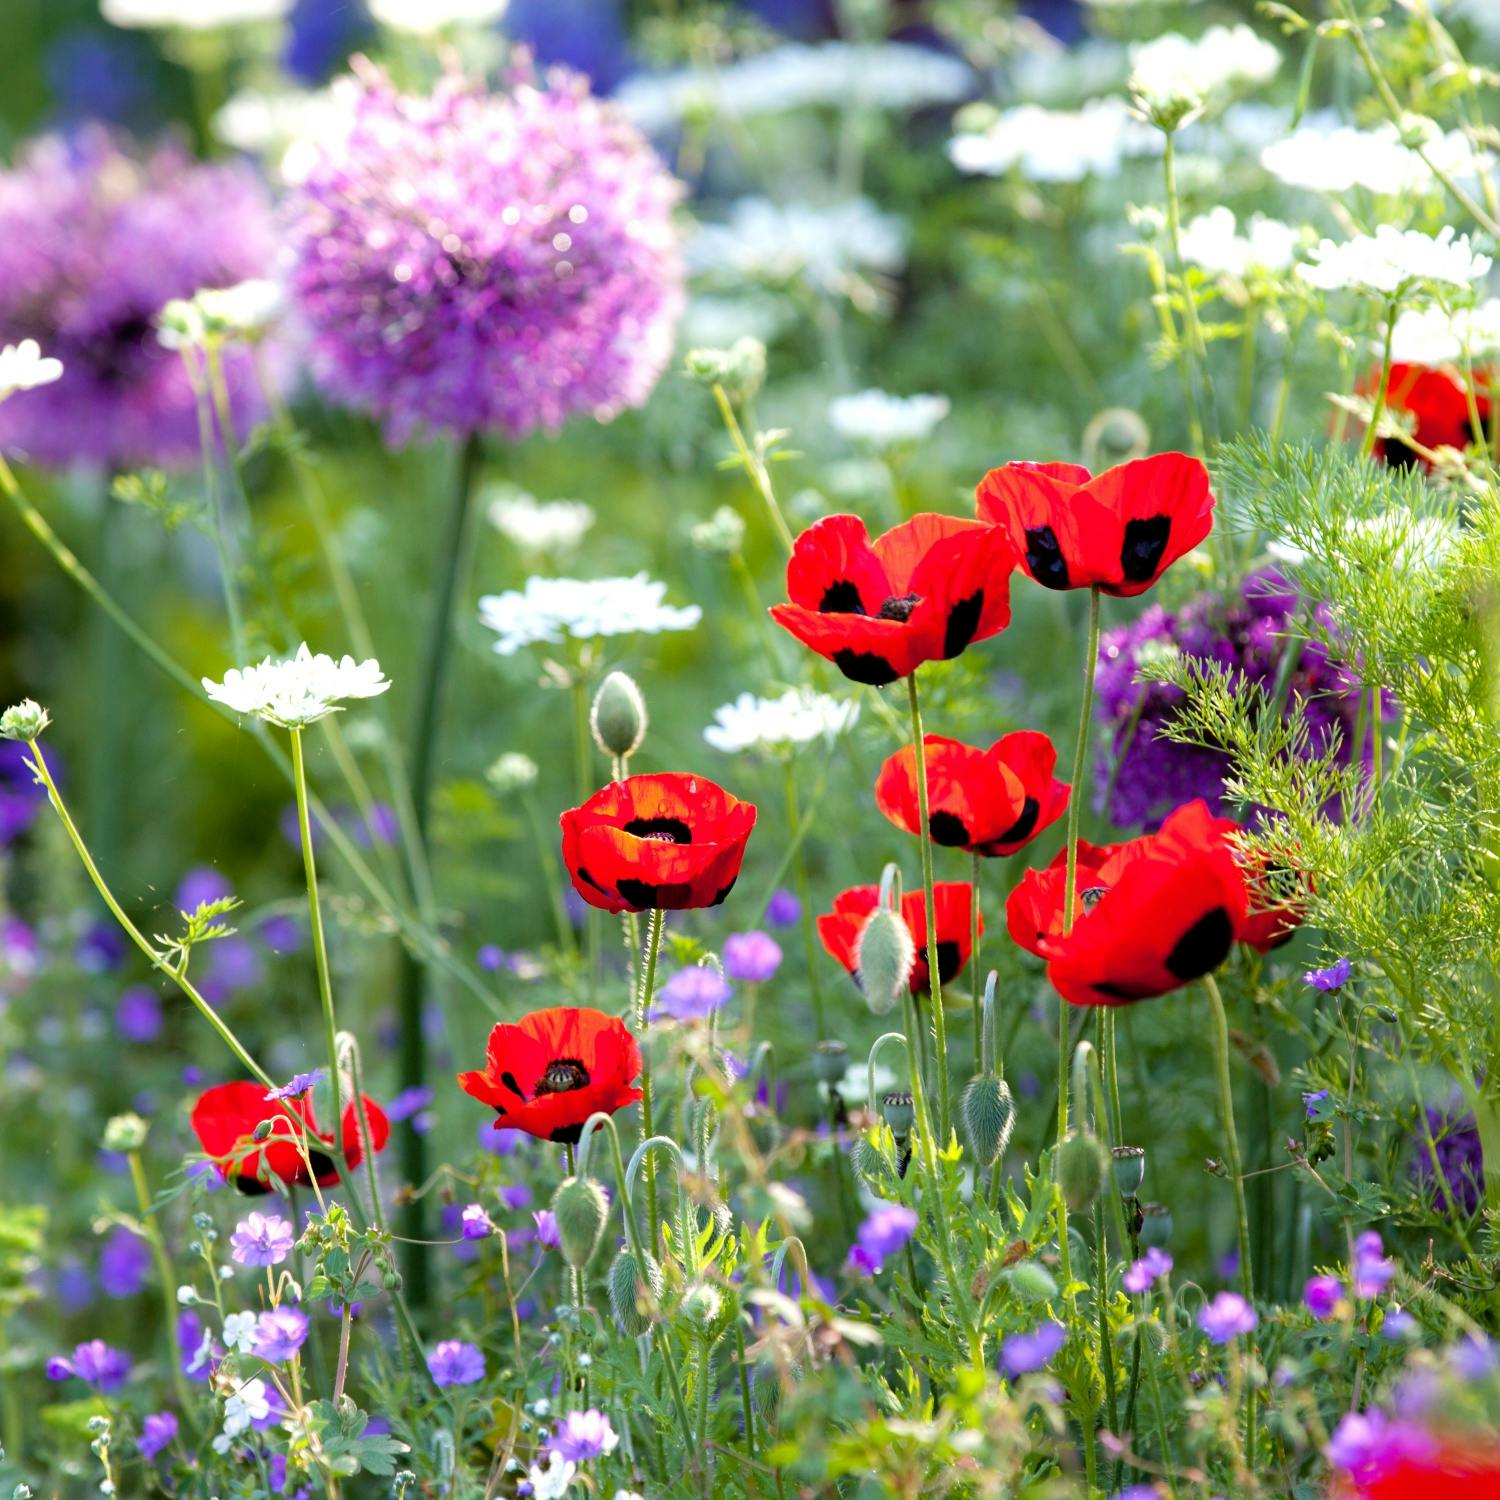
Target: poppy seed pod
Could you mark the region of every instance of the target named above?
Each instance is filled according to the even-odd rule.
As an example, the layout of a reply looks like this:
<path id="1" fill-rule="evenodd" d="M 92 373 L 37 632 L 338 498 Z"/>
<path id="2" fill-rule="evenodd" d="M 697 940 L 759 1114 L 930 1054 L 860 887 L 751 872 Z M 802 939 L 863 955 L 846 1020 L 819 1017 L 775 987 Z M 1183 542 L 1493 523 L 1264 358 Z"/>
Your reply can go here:
<path id="1" fill-rule="evenodd" d="M 992 1075 L 983 1074 L 971 1079 L 960 1098 L 960 1113 L 968 1140 L 979 1166 L 990 1166 L 1002 1156 L 1008 1145 L 1014 1124 L 1015 1110 L 1011 1091 L 1005 1081 Z"/>
<path id="2" fill-rule="evenodd" d="M 910 1136 L 915 1117 L 913 1096 L 906 1092 L 885 1094 L 881 1102 L 882 1117 L 897 1142 L 903 1141 Z"/>
<path id="3" fill-rule="evenodd" d="M 1150 447 L 1150 431 L 1141 416 L 1130 408 L 1113 407 L 1100 410 L 1089 422 L 1082 436 L 1081 448 L 1085 466 L 1096 470 L 1142 458 Z"/>
<path id="4" fill-rule="evenodd" d="M 598 1247 L 608 1210 L 607 1200 L 600 1184 L 592 1179 L 574 1176 L 564 1179 L 559 1185 L 552 1200 L 552 1211 L 555 1216 L 562 1256 L 572 1268 L 580 1270 L 587 1265 Z"/>
<path id="5" fill-rule="evenodd" d="M 870 914 L 856 940 L 855 961 L 863 994 L 870 1009 L 876 1015 L 886 1015 L 896 1006 L 907 990 L 916 957 L 915 946 L 905 920 L 888 907 L 880 905 Z"/>
<path id="6" fill-rule="evenodd" d="M 1099 1139 L 1091 1133 L 1070 1132 L 1057 1154 L 1057 1179 L 1069 1212 L 1077 1213 L 1089 1207 L 1097 1198 L 1109 1167 L 1107 1156 Z"/>
<path id="7" fill-rule="evenodd" d="M 1137 1196 L 1143 1181 L 1145 1164 L 1145 1147 L 1122 1145 L 1111 1148 L 1117 1190 L 1124 1198 Z"/>
<path id="8" fill-rule="evenodd" d="M 635 753 L 643 742 L 649 723 L 646 706 L 639 687 L 631 677 L 621 671 L 612 671 L 603 680 L 592 702 L 590 721 L 593 737 L 605 754 L 624 759 Z"/>
<path id="9" fill-rule="evenodd" d="M 616 1259 L 609 1273 L 608 1293 L 612 1310 L 623 1332 L 628 1336 L 635 1337 L 647 1332 L 651 1325 L 651 1312 L 660 1305 L 664 1290 L 664 1280 L 660 1265 L 646 1252 L 639 1256 L 626 1249 Z"/>
<path id="10" fill-rule="evenodd" d="M 825 1040 L 816 1044 L 813 1059 L 814 1072 L 820 1082 L 832 1086 L 840 1082 L 848 1071 L 848 1047 L 843 1041 Z"/>
<path id="11" fill-rule="evenodd" d="M 1173 1224 L 1171 1209 L 1163 1204 L 1148 1203 L 1142 1206 L 1139 1238 L 1142 1245 L 1151 1248 L 1162 1248 L 1170 1241 Z"/>

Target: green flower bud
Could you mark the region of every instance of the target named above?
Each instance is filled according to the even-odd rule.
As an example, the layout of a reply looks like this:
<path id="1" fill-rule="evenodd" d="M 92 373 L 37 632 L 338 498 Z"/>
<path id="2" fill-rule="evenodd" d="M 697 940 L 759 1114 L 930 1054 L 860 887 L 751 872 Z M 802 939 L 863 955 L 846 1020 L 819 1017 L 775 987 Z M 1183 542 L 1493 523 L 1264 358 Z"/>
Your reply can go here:
<path id="1" fill-rule="evenodd" d="M 103 1148 L 109 1152 L 123 1154 L 139 1151 L 144 1146 L 149 1128 L 147 1122 L 135 1113 L 124 1113 L 113 1117 L 107 1122 L 102 1139 Z"/>
<path id="2" fill-rule="evenodd" d="M 893 1137 L 899 1142 L 910 1136 L 915 1120 L 913 1096 L 909 1093 L 899 1092 L 885 1095 L 881 1104 L 882 1115 L 885 1123 L 890 1129 Z"/>
<path id="3" fill-rule="evenodd" d="M 886 1183 L 890 1177 L 889 1169 L 879 1150 L 864 1136 L 860 1136 L 850 1147 L 850 1163 L 860 1178 L 873 1186 Z"/>
<path id="4" fill-rule="evenodd" d="M 32 699 L 26 699 L 8 708 L 0 716 L 0 735 L 7 739 L 31 741 L 37 739 L 51 722 L 49 713 Z"/>
<path id="5" fill-rule="evenodd" d="M 1057 1179 L 1069 1212 L 1077 1213 L 1090 1206 L 1098 1196 L 1109 1167 L 1106 1152 L 1096 1135 L 1070 1131 L 1057 1154 Z"/>
<path id="6" fill-rule="evenodd" d="M 701 1332 L 709 1332 L 719 1320 L 724 1306 L 723 1294 L 712 1283 L 700 1282 L 686 1290 L 681 1303 L 681 1311 L 686 1320 Z"/>
<path id="7" fill-rule="evenodd" d="M 888 907 L 881 905 L 869 916 L 857 939 L 855 953 L 858 978 L 866 1003 L 875 1015 L 885 1015 L 896 1007 L 908 987 L 916 955 L 910 932 L 902 918 Z"/>
<path id="8" fill-rule="evenodd" d="M 613 671 L 606 676 L 594 698 L 591 710 L 590 721 L 594 740 L 605 754 L 626 759 L 640 748 L 648 727 L 648 717 L 645 702 L 637 684 L 625 672 Z"/>
<path id="9" fill-rule="evenodd" d="M 1165 1204 L 1142 1204 L 1141 1211 L 1141 1226 L 1139 1232 L 1140 1241 L 1144 1246 L 1162 1248 L 1170 1241 L 1173 1224 L 1171 1210 Z"/>
<path id="10" fill-rule="evenodd" d="M 1011 1092 L 1005 1081 L 992 1075 L 979 1075 L 972 1079 L 961 1096 L 960 1111 L 968 1141 L 979 1166 L 990 1166 L 1000 1158 L 1007 1148 L 1014 1124 L 1015 1110 Z"/>
<path id="11" fill-rule="evenodd" d="M 638 1257 L 628 1249 L 618 1255 L 609 1273 L 608 1292 L 611 1307 L 622 1330 L 627 1336 L 635 1337 L 650 1330 L 652 1311 L 659 1307 L 664 1293 L 664 1277 L 660 1266 L 648 1253 Z"/>
<path id="12" fill-rule="evenodd" d="M 252 1132 L 252 1140 L 258 1143 L 263 1142 L 269 1138 L 276 1122 L 270 1119 L 262 1119 L 257 1123 Z"/>
<path id="13" fill-rule="evenodd" d="M 1124 1198 L 1133 1197 L 1138 1193 L 1143 1181 L 1145 1165 L 1145 1148 L 1125 1145 L 1112 1148 L 1115 1180 L 1117 1189 Z"/>
<path id="14" fill-rule="evenodd" d="M 539 770 L 536 762 L 523 752 L 508 752 L 498 756 L 485 771 L 485 777 L 491 787 L 498 795 L 505 796 L 530 788 L 538 780 Z"/>
<path id="15" fill-rule="evenodd" d="M 552 1202 L 563 1257 L 572 1268 L 582 1270 L 590 1261 L 600 1242 L 608 1210 L 608 1204 L 602 1186 L 593 1179 L 574 1176 L 564 1179 L 558 1186 Z"/>
<path id="16" fill-rule="evenodd" d="M 1083 435 L 1081 445 L 1085 466 L 1097 471 L 1145 456 L 1150 446 L 1150 433 L 1143 419 L 1134 411 L 1127 408 L 1115 407 L 1102 410 L 1091 419 Z"/>
<path id="17" fill-rule="evenodd" d="M 1029 1303 L 1040 1303 L 1049 1301 L 1057 1295 L 1057 1284 L 1049 1272 L 1035 1260 L 1023 1260 L 1013 1267 L 1006 1273 L 1013 1289 L 1021 1298 Z"/>
<path id="18" fill-rule="evenodd" d="M 693 526 L 689 535 L 693 546 L 700 551 L 727 556 L 732 556 L 742 550 L 746 529 L 746 525 L 739 513 L 729 506 L 720 506 L 709 519 Z"/>

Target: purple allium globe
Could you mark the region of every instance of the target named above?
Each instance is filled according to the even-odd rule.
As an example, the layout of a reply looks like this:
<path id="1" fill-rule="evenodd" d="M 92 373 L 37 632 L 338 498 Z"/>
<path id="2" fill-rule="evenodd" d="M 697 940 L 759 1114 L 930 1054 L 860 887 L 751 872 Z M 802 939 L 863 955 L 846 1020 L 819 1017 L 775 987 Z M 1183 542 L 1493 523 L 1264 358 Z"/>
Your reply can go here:
<path id="1" fill-rule="evenodd" d="M 1483 1148 L 1474 1115 L 1455 1106 L 1448 1109 L 1427 1108 L 1426 1113 L 1439 1168 L 1446 1183 L 1446 1191 L 1438 1181 L 1425 1133 L 1419 1130 L 1414 1133 L 1415 1150 L 1411 1171 L 1424 1193 L 1436 1207 L 1445 1212 L 1451 1208 L 1461 1215 L 1470 1216 L 1477 1212 L 1483 1196 L 1484 1168 Z"/>
<path id="2" fill-rule="evenodd" d="M 330 399 L 371 413 L 394 443 L 425 429 L 467 434 L 496 429 L 514 440 L 538 428 L 553 432 L 578 411 L 605 420 L 645 400 L 670 356 L 683 296 L 683 272 L 671 216 L 680 188 L 633 126 L 589 94 L 583 80 L 561 71 L 497 95 L 450 73 L 427 99 L 401 95 L 383 71 L 358 58 L 355 75 L 336 86 L 342 122 L 324 138 L 295 146 L 287 157 L 293 248 L 291 287 L 308 334 L 313 375 Z"/>
<path id="3" fill-rule="evenodd" d="M 0 327 L 6 340 L 33 338 L 65 367 L 60 379 L 0 405 L 0 448 L 16 448 L 38 463 L 168 467 L 194 462 L 200 450 L 196 399 L 180 356 L 158 342 L 156 319 L 166 301 L 266 276 L 275 252 L 272 214 L 260 177 L 244 164 L 198 164 L 178 145 L 167 143 L 142 151 L 101 127 L 89 127 L 67 140 L 49 135 L 30 144 L 11 170 L 0 172 Z M 264 409 L 248 354 L 227 349 L 223 371 L 242 434 Z"/>

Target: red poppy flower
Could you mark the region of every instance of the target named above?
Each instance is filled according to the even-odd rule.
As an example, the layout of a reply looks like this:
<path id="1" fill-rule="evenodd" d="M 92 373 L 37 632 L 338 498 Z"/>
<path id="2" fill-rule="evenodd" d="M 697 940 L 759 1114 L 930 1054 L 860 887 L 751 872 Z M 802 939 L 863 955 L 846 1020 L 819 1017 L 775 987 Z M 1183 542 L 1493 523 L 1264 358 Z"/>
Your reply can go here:
<path id="1" fill-rule="evenodd" d="M 945 986 L 962 972 L 972 953 L 973 884 L 966 882 L 935 882 L 934 889 L 938 939 L 939 976 Z M 879 887 L 868 885 L 847 889 L 835 898 L 833 912 L 818 916 L 816 926 L 825 950 L 858 981 L 856 954 L 859 937 L 869 916 L 879 903 Z M 917 953 L 909 985 L 914 994 L 926 994 L 930 989 L 925 896 L 921 889 L 902 895 L 902 914 Z M 985 930 L 981 913 L 979 931 Z"/>
<path id="2" fill-rule="evenodd" d="M 462 1091 L 494 1108 L 500 1124 L 552 1142 L 577 1143 L 587 1120 L 597 1112 L 612 1113 L 640 1100 L 643 1092 L 632 1084 L 643 1066 L 638 1044 L 621 1020 L 590 1008 L 554 1007 L 529 1014 L 517 1024 L 497 1023 L 489 1035 L 485 1070 L 458 1074 Z"/>
<path id="3" fill-rule="evenodd" d="M 1401 1456 L 1382 1466 L 1378 1476 L 1334 1492 L 1341 1497 L 1357 1497 L 1361 1500 L 1442 1500 L 1446 1497 L 1461 1497 L 1465 1500 L 1500 1500 L 1500 1459 L 1492 1446 L 1484 1450 L 1451 1450 L 1429 1456 Z"/>
<path id="4" fill-rule="evenodd" d="M 1236 933 L 1237 938 L 1263 955 L 1291 941 L 1307 914 L 1306 892 L 1311 888 L 1309 878 L 1303 873 L 1296 879 L 1302 893 L 1294 895 L 1288 892 L 1286 879 L 1275 872 L 1262 851 L 1247 851 L 1236 849 L 1246 876 L 1249 908 Z M 1220 820 L 1226 835 L 1238 831 L 1238 826 L 1229 820 Z"/>
<path id="5" fill-rule="evenodd" d="M 636 775 L 604 787 L 581 806 L 561 814 L 562 857 L 576 891 L 590 905 L 611 912 L 700 908 L 723 903 L 738 878 L 745 848 L 756 819 L 756 806 L 742 802 L 705 778 L 682 773 Z"/>
<path id="6" fill-rule="evenodd" d="M 1446 446 L 1462 450 L 1486 434 L 1476 431 L 1462 375 L 1446 368 L 1398 362 L 1392 364 L 1385 403 L 1394 412 L 1408 413 L 1413 421 L 1412 434 L 1417 443 L 1428 450 Z M 1414 449 L 1398 438 L 1377 438 L 1373 453 L 1392 467 L 1408 468 L 1420 463 L 1424 468 L 1429 465 Z M 1482 424 L 1489 424 L 1492 408 L 1490 391 L 1476 387 L 1475 402 Z M 1379 370 L 1375 369 L 1359 384 L 1359 393 L 1372 397 L 1379 386 Z"/>
<path id="7" fill-rule="evenodd" d="M 928 833 L 933 843 L 987 856 L 1005 856 L 1017 852 L 1065 812 L 1070 788 L 1052 775 L 1057 753 L 1046 734 L 1017 730 L 983 751 L 940 736 L 923 736 L 928 788 Z M 875 795 L 878 806 L 889 820 L 912 834 L 920 833 L 920 815 L 914 751 L 909 745 L 886 760 L 876 780 Z"/>
<path id="8" fill-rule="evenodd" d="M 338 1170 L 330 1154 L 312 1144 L 333 1145 L 333 1136 L 317 1124 L 310 1093 L 285 1101 L 267 1100 L 263 1084 L 242 1079 L 207 1089 L 194 1103 L 190 1122 L 205 1154 L 214 1161 L 222 1180 L 233 1180 L 242 1193 L 259 1194 L 271 1191 L 273 1176 L 288 1184 L 330 1186 L 338 1182 Z M 363 1156 L 362 1133 L 352 1098 L 344 1110 L 342 1132 L 344 1153 L 351 1169 L 359 1165 Z M 387 1145 L 390 1129 L 386 1114 L 367 1094 L 363 1098 L 365 1125 L 373 1150 L 378 1154 Z M 257 1125 L 268 1120 L 277 1122 L 270 1137 L 261 1145 L 252 1140 Z M 307 1161 L 297 1139 L 308 1141 Z"/>
<path id="9" fill-rule="evenodd" d="M 997 635 L 1010 623 L 1009 578 L 1017 562 L 1007 537 L 977 522 L 922 513 L 870 542 L 864 522 L 852 515 L 832 515 L 817 522 L 798 538 L 786 572 L 789 603 L 771 607 L 772 617 L 800 641 L 839 667 L 846 678 L 881 687 L 907 676 L 925 662 L 958 656 L 971 642 Z"/>
<path id="10" fill-rule="evenodd" d="M 1113 596 L 1130 597 L 1146 591 L 1172 563 L 1199 544 L 1212 529 L 1214 504 L 1205 465 L 1188 455 L 1170 452 L 1128 462 L 1094 476 L 1082 465 L 1015 462 L 990 471 L 977 487 L 977 516 L 1007 531 L 1032 579 L 1056 591 L 1094 586 Z"/>
<path id="11" fill-rule="evenodd" d="M 1066 848 L 1042 871 L 1029 870 L 1007 903 L 1008 929 L 1019 946 L 1047 960 L 1047 976 L 1064 1000 L 1077 1005 L 1119 1005 L 1166 994 L 1213 970 L 1224 960 L 1245 922 L 1249 899 L 1244 871 L 1205 802 L 1199 800 L 1173 811 L 1157 833 L 1111 847 L 1079 842 L 1073 929 L 1063 936 Z"/>

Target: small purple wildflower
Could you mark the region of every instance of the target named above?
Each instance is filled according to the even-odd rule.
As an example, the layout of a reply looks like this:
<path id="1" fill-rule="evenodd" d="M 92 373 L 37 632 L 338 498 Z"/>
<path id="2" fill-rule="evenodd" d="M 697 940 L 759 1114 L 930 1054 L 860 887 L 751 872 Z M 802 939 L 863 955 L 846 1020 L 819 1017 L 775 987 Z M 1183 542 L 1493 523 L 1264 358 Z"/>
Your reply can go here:
<path id="1" fill-rule="evenodd" d="M 163 1012 L 160 998 L 150 986 L 142 984 L 129 986 L 121 992 L 115 1007 L 115 1027 L 123 1039 L 136 1043 L 148 1043 L 159 1039 L 163 1029 Z"/>
<path id="2" fill-rule="evenodd" d="M 123 1226 L 117 1226 L 106 1238 L 100 1252 L 98 1273 L 101 1289 L 111 1298 L 127 1298 L 137 1295 L 146 1283 L 150 1268 L 150 1250 L 142 1238 Z"/>
<path id="3" fill-rule="evenodd" d="M 766 908 L 765 919 L 772 927 L 785 928 L 795 925 L 801 918 L 802 907 L 799 898 L 787 889 L 780 888 L 773 894 Z"/>
<path id="4" fill-rule="evenodd" d="M 256 1324 L 252 1352 L 269 1363 L 279 1363 L 291 1360 L 299 1351 L 309 1332 L 309 1320 L 304 1314 L 292 1307 L 281 1307 L 262 1312 Z"/>
<path id="5" fill-rule="evenodd" d="M 76 1345 L 71 1360 L 57 1355 L 47 1361 L 46 1372 L 48 1379 L 59 1381 L 75 1376 L 103 1392 L 111 1392 L 124 1384 L 131 1367 L 131 1362 L 125 1353 L 106 1344 L 99 1338 Z"/>
<path id="6" fill-rule="evenodd" d="M 1437 1180 L 1426 1132 L 1420 1129 L 1414 1132 L 1414 1152 L 1411 1171 L 1435 1208 L 1445 1214 L 1451 1211 L 1470 1216 L 1476 1213 L 1483 1196 L 1484 1162 L 1482 1145 L 1474 1116 L 1456 1109 L 1427 1108 L 1426 1115 L 1442 1183 Z"/>
<path id="7" fill-rule="evenodd" d="M 722 956 L 725 974 L 729 979 L 747 983 L 758 983 L 767 981 L 774 977 L 783 959 L 783 952 L 780 946 L 767 932 L 757 930 L 732 934 L 724 940 Z"/>
<path id="8" fill-rule="evenodd" d="M 485 1362 L 482 1352 L 474 1345 L 457 1340 L 445 1340 L 436 1345 L 428 1357 L 428 1368 L 434 1382 L 438 1387 L 446 1387 L 473 1384 L 484 1378 Z"/>
<path id="9" fill-rule="evenodd" d="M 88 973 L 97 974 L 107 973 L 119 966 L 124 956 L 124 942 L 114 925 L 97 922 L 89 925 L 77 943 L 74 956 L 79 967 Z"/>
<path id="10" fill-rule="evenodd" d="M 1000 1352 L 1000 1365 L 1004 1374 L 1011 1379 L 1040 1370 L 1060 1351 L 1067 1339 L 1067 1332 L 1061 1324 L 1046 1321 L 1030 1332 L 1009 1335 L 1002 1342 Z"/>
<path id="11" fill-rule="evenodd" d="M 677 971 L 658 991 L 649 1011 L 648 1020 L 659 1020 L 665 1017 L 684 1022 L 705 1019 L 724 1004 L 733 993 L 728 981 L 713 967 L 695 966 Z"/>
<path id="12" fill-rule="evenodd" d="M 1197 1321 L 1200 1328 L 1214 1344 L 1226 1344 L 1236 1336 L 1250 1333 L 1258 1325 L 1258 1317 L 1255 1311 L 1241 1295 L 1229 1291 L 1221 1291 L 1200 1309 Z"/>
<path id="13" fill-rule="evenodd" d="M 267 1267 L 282 1264 L 292 1252 L 296 1237 L 292 1224 L 283 1217 L 252 1211 L 236 1227 L 230 1239 L 231 1258 L 239 1264 L 258 1267 Z"/>
<path id="14" fill-rule="evenodd" d="M 1310 1122 L 1324 1122 L 1331 1118 L 1333 1112 L 1328 1089 L 1321 1089 L 1303 1094 L 1306 1118 Z"/>
<path id="15" fill-rule="evenodd" d="M 1123 1281 L 1126 1290 L 1134 1294 L 1142 1294 L 1149 1290 L 1156 1280 L 1170 1273 L 1174 1264 L 1171 1255 L 1158 1247 L 1148 1247 L 1145 1254 L 1128 1268 L 1124 1274 Z"/>
<path id="16" fill-rule="evenodd" d="M 1346 958 L 1341 958 L 1329 967 L 1307 971 L 1302 976 L 1304 984 L 1324 992 L 1335 992 L 1348 982 L 1352 972 L 1352 962 Z"/>
<path id="17" fill-rule="evenodd" d="M 471 1203 L 463 1208 L 461 1218 L 461 1230 L 463 1238 L 467 1240 L 476 1240 L 489 1237 L 493 1232 L 494 1227 L 484 1207 L 478 1203 Z"/>
<path id="18" fill-rule="evenodd" d="M 1344 1294 L 1343 1284 L 1339 1278 L 1331 1275 L 1319 1275 L 1309 1279 L 1304 1286 L 1303 1302 L 1313 1317 L 1319 1320 L 1326 1320 L 1332 1316 Z"/>
<path id="19" fill-rule="evenodd" d="M 543 1249 L 552 1250 L 559 1248 L 560 1240 L 556 1218 L 550 1209 L 536 1211 L 532 1214 L 537 1242 Z"/>
<path id="20" fill-rule="evenodd" d="M 503 1207 L 512 1212 L 518 1212 L 529 1207 L 535 1196 L 531 1187 L 523 1182 L 501 1186 L 498 1190 L 498 1195 Z"/>
<path id="21" fill-rule="evenodd" d="M 571 1411 L 560 1419 L 548 1445 L 549 1451 L 570 1462 L 582 1462 L 612 1452 L 618 1443 L 618 1436 L 612 1428 L 606 1415 L 601 1411 L 590 1409 L 585 1411 Z"/>
<path id="22" fill-rule="evenodd" d="M 875 1208 L 861 1224 L 848 1256 L 849 1269 L 869 1277 L 880 1273 L 885 1260 L 902 1251 L 915 1232 L 919 1221 L 916 1211 L 901 1204 L 884 1204 Z"/>
<path id="23" fill-rule="evenodd" d="M 301 928 L 295 919 L 287 915 L 271 915 L 260 924 L 259 933 L 261 940 L 271 952 L 277 955 L 299 951 L 302 944 Z"/>
<path id="24" fill-rule="evenodd" d="M 148 1460 L 152 1460 L 177 1437 L 179 1421 L 174 1413 L 165 1411 L 148 1415 L 143 1420 L 138 1445 L 141 1455 Z"/>
<path id="25" fill-rule="evenodd" d="M 394 1122 L 409 1119 L 429 1107 L 433 1101 L 434 1091 L 430 1087 L 418 1085 L 403 1090 L 391 1099 L 385 1108 L 388 1119 Z"/>
<path id="26" fill-rule="evenodd" d="M 1384 1257 L 1381 1239 L 1376 1231 L 1366 1231 L 1357 1236 L 1355 1241 L 1351 1280 L 1354 1294 L 1362 1298 L 1374 1298 L 1382 1294 L 1395 1277 L 1396 1268 L 1393 1262 Z"/>
<path id="27" fill-rule="evenodd" d="M 266 1102 L 290 1100 L 300 1098 L 314 1089 L 327 1070 L 318 1068 L 310 1072 L 294 1074 L 285 1085 L 273 1088 L 264 1095 Z"/>
<path id="28" fill-rule="evenodd" d="M 1382 1337 L 1393 1342 L 1403 1341 L 1413 1336 L 1417 1329 L 1416 1321 L 1409 1312 L 1399 1307 L 1393 1307 L 1385 1313 L 1380 1326 L 1380 1332 Z"/>
<path id="29" fill-rule="evenodd" d="M 1423 1428 L 1412 1422 L 1392 1419 L 1377 1408 L 1362 1412 L 1349 1412 L 1341 1418 L 1325 1451 L 1327 1459 L 1362 1486 L 1378 1480 L 1401 1460 L 1430 1458 L 1436 1451 L 1436 1444 Z"/>
<path id="30" fill-rule="evenodd" d="M 481 945 L 476 954 L 476 961 L 479 967 L 488 972 L 497 972 L 504 966 L 506 959 L 506 954 L 500 946 L 492 944 Z"/>

